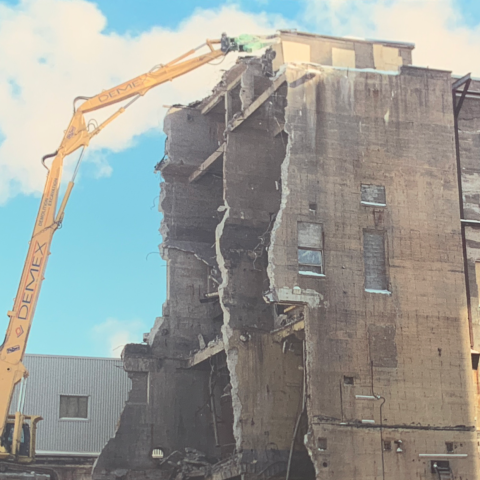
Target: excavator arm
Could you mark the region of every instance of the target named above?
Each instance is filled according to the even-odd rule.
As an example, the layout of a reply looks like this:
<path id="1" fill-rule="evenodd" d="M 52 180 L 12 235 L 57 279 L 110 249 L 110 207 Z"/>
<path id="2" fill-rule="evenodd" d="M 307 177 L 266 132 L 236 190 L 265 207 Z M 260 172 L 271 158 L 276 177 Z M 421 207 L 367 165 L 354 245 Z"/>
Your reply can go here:
<path id="1" fill-rule="evenodd" d="M 54 154 L 44 156 L 42 161 L 48 172 L 45 186 L 13 308 L 8 314 L 10 318 L 4 342 L 0 349 L 0 455 L 7 453 L 14 457 L 18 455 L 23 418 L 21 411 L 16 414 L 12 445 L 8 448 L 2 445 L 7 418 L 15 386 L 29 375 L 22 362 L 50 251 L 53 235 L 62 223 L 65 208 L 74 184 L 75 177 L 81 160 L 81 155 L 74 175 L 68 186 L 57 212 L 57 206 L 64 160 L 66 156 L 80 149 L 85 149 L 93 137 L 125 111 L 132 103 L 155 87 L 183 75 L 232 51 L 249 51 L 268 45 L 258 37 L 245 37 L 239 41 L 223 34 L 221 39 L 211 40 L 166 64 L 155 67 L 150 71 L 92 97 L 77 97 L 74 101 L 74 113 L 58 149 Z M 89 129 L 86 124 L 84 114 L 130 99 L 129 103 L 120 108 L 102 123 Z M 205 46 L 209 49 L 207 53 L 191 58 L 196 51 Z M 49 169 L 45 164 L 45 160 L 54 157 Z M 83 99 L 83 104 L 76 108 L 76 103 Z"/>

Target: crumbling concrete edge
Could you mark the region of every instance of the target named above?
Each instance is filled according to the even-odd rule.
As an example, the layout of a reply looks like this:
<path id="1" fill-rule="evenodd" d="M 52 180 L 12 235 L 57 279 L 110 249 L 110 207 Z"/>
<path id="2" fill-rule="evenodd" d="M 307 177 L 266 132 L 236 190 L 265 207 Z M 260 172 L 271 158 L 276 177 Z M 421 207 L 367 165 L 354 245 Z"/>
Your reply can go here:
<path id="1" fill-rule="evenodd" d="M 276 287 L 275 272 L 276 267 L 274 262 L 273 247 L 277 239 L 277 235 L 281 227 L 286 207 L 291 193 L 288 180 L 291 161 L 291 156 L 292 146 L 295 139 L 295 135 L 293 127 L 289 121 L 289 117 L 288 112 L 289 108 L 288 102 L 285 111 L 285 122 L 284 129 L 288 136 L 288 139 L 285 158 L 281 166 L 281 199 L 280 206 L 271 231 L 270 241 L 270 245 L 268 249 L 269 261 L 267 267 L 267 273 L 270 283 L 270 290 L 277 301 L 300 301 L 305 303 L 311 308 L 319 307 L 323 297 L 320 293 L 310 289 L 302 290 L 300 294 L 295 294 L 289 286 Z M 287 84 L 288 86 L 291 74 L 288 68 L 282 68 L 281 73 L 287 75 Z M 320 73 L 317 69 L 317 74 Z"/>
<path id="2" fill-rule="evenodd" d="M 230 345 L 230 340 L 233 336 L 234 332 L 230 325 L 230 312 L 224 303 L 224 291 L 228 284 L 229 280 L 228 270 L 225 265 L 225 261 L 221 249 L 221 240 L 225 225 L 230 215 L 230 207 L 226 199 L 224 201 L 225 210 L 223 218 L 216 227 L 215 236 L 215 244 L 217 260 L 222 278 L 222 282 L 218 288 L 220 305 L 222 309 L 224 317 L 223 316 L 222 335 L 225 349 L 227 365 L 230 375 L 233 414 L 234 418 L 233 429 L 237 452 L 241 450 L 242 440 L 242 430 L 239 421 L 241 415 L 242 405 L 238 394 L 239 390 L 238 377 L 236 372 L 238 363 L 238 352 L 237 348 Z"/>
<path id="3" fill-rule="evenodd" d="M 307 324 L 312 309 L 316 309 L 321 306 L 323 299 L 323 295 L 311 289 L 301 290 L 300 294 L 294 292 L 294 289 L 288 286 L 284 286 L 278 287 L 275 276 L 276 262 L 275 264 L 273 251 L 275 244 L 280 235 L 280 231 L 291 192 L 288 179 L 290 167 L 292 159 L 292 150 L 295 139 L 295 134 L 294 127 L 290 121 L 289 111 L 290 107 L 288 101 L 285 110 L 285 118 L 284 131 L 288 134 L 288 139 L 285 158 L 281 166 L 281 202 L 271 231 L 270 244 L 267 250 L 269 258 L 267 269 L 267 273 L 269 280 L 270 298 L 279 301 L 287 301 L 302 302 L 306 304 L 306 320 Z M 321 474 L 312 450 L 313 440 L 312 438 L 313 434 L 312 426 L 308 414 L 308 401 L 307 403 L 307 432 L 304 436 L 303 441 L 315 470 L 318 479 Z M 308 345 L 305 344 L 304 354 L 305 382 L 308 375 L 308 361 L 309 353 Z M 287 86 L 292 80 L 292 70 L 285 66 L 282 72 L 287 77 Z M 296 64 L 293 69 L 298 70 L 298 66 Z M 317 75 L 322 73 L 316 70 Z M 287 89 L 287 100 L 289 93 Z M 305 393 L 308 399 L 308 392 Z"/>

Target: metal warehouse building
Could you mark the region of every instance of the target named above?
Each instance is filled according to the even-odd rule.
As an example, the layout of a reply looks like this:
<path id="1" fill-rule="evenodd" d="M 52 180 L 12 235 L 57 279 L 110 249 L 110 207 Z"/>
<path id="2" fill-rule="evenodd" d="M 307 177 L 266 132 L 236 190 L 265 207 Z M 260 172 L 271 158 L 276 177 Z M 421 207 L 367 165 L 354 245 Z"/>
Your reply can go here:
<path id="1" fill-rule="evenodd" d="M 98 456 L 106 442 L 114 435 L 117 423 L 131 387 L 131 383 L 120 359 L 43 355 L 30 354 L 25 356 L 24 363 L 29 373 L 24 412 L 28 414 L 41 414 L 44 420 L 39 423 L 37 437 L 37 455 Z M 15 397 L 11 409 L 15 411 L 17 402 Z"/>

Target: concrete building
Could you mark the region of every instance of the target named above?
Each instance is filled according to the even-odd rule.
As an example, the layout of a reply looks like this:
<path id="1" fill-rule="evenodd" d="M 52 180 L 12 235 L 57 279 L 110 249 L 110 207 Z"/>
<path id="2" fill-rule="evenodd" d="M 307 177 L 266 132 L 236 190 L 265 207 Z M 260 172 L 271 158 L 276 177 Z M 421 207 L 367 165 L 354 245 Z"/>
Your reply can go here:
<path id="1" fill-rule="evenodd" d="M 23 362 L 30 373 L 27 384 L 24 412 L 32 415 L 41 414 L 43 419 L 38 425 L 36 446 L 38 471 L 42 473 L 42 466 L 47 474 L 56 474 L 56 480 L 81 480 L 91 478 L 91 469 L 107 440 L 114 435 L 117 422 L 130 390 L 130 382 L 124 370 L 122 360 L 113 358 L 97 358 L 26 354 Z M 18 388 L 11 406 L 11 413 L 16 412 Z"/>
<path id="2" fill-rule="evenodd" d="M 413 45 L 320 36 L 284 31 L 280 42 L 260 57 L 241 58 L 208 98 L 186 107 L 172 107 L 165 120 L 166 155 L 156 168 L 161 172 L 162 254 L 168 263 L 168 298 L 144 345 L 127 345 L 123 360 L 133 386 L 116 433 L 101 453 L 94 471 L 94 479 L 280 479 L 480 479 L 477 432 L 480 271 L 480 82 L 452 77 L 451 72 L 411 66 Z"/>

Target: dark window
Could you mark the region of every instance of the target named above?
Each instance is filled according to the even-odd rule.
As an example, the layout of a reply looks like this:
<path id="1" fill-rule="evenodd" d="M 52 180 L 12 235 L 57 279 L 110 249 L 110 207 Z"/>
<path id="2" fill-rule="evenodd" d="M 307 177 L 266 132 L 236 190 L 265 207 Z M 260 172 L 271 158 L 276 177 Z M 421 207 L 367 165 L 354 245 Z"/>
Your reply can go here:
<path id="1" fill-rule="evenodd" d="M 323 229 L 321 224 L 302 222 L 298 222 L 298 257 L 299 273 L 306 275 L 311 275 L 316 276 L 324 274 L 323 251 Z"/>
<path id="2" fill-rule="evenodd" d="M 474 370 L 478 370 L 480 354 L 476 353 L 471 353 L 472 369 Z"/>
<path id="3" fill-rule="evenodd" d="M 354 385 L 354 377 L 346 376 L 344 376 L 344 385 Z"/>
<path id="4" fill-rule="evenodd" d="M 361 185 L 361 203 L 369 205 L 378 206 L 385 206 L 386 202 L 385 187 L 376 185 Z"/>
<path id="5" fill-rule="evenodd" d="M 434 473 L 439 474 L 439 479 L 441 473 L 450 473 L 450 468 L 449 461 L 433 460 L 431 460 L 431 473 Z M 448 478 L 446 475 L 442 478 Z"/>
<path id="6" fill-rule="evenodd" d="M 391 441 L 383 441 L 383 450 L 386 451 L 390 451 L 392 450 L 392 446 Z"/>
<path id="7" fill-rule="evenodd" d="M 318 438 L 317 441 L 317 446 L 319 450 L 323 450 L 323 451 L 327 450 L 327 439 L 325 438 Z"/>
<path id="8" fill-rule="evenodd" d="M 77 418 L 88 419 L 88 396 L 74 396 L 60 395 L 60 410 L 59 414 L 60 418 Z"/>
<path id="9" fill-rule="evenodd" d="M 386 271 L 385 250 L 385 237 L 383 232 L 373 231 L 364 231 L 363 239 L 365 274 L 365 290 L 387 291 L 388 287 Z"/>
<path id="10" fill-rule="evenodd" d="M 447 442 L 445 443 L 446 447 L 447 453 L 453 453 L 454 451 L 454 446 L 453 442 Z"/>

